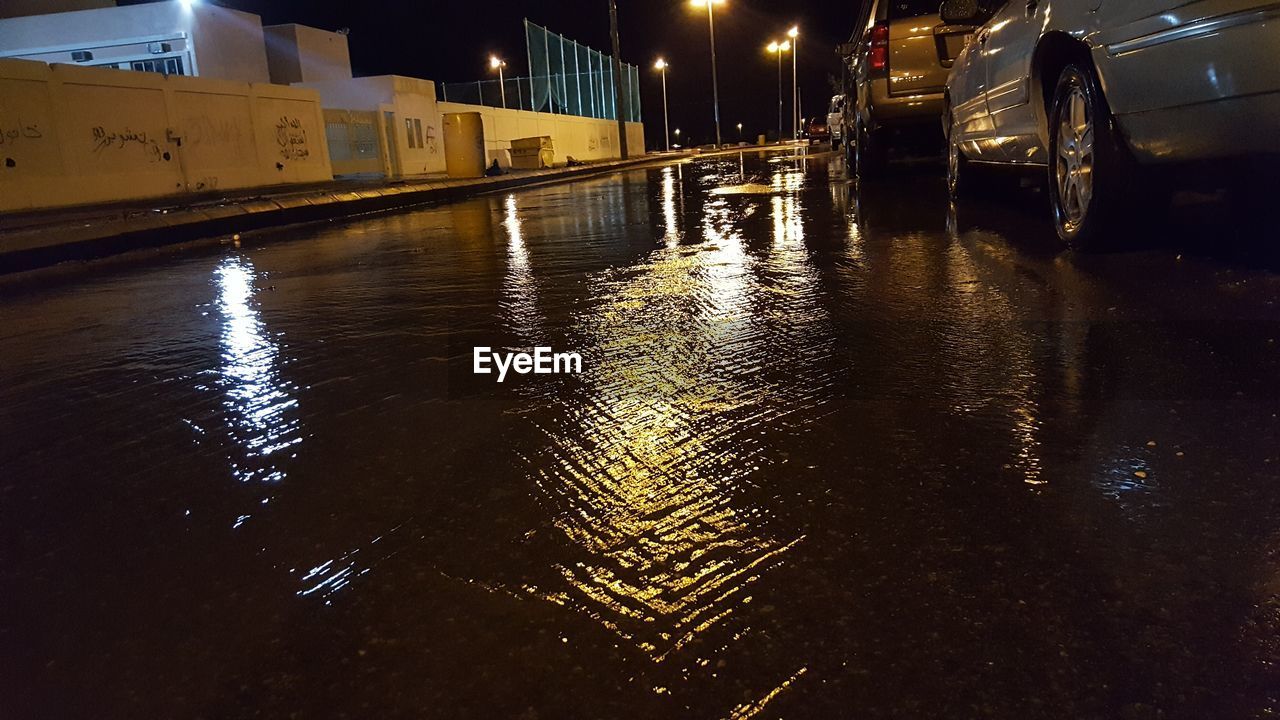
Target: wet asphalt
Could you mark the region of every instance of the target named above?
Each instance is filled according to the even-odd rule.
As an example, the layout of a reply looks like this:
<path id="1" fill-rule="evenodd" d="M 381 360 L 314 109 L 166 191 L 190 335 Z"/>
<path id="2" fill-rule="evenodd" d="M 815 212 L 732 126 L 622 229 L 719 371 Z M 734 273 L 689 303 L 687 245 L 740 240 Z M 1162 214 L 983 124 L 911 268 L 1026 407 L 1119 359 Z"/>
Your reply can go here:
<path id="1" fill-rule="evenodd" d="M 1268 718 L 1280 713 L 1280 282 L 1266 230 L 1232 224 L 1219 199 L 1185 198 L 1167 221 L 1123 251 L 1083 256 L 1059 251 L 1038 192 L 1025 188 L 951 207 L 936 163 L 918 163 L 869 188 L 850 184 L 838 156 L 771 154 L 712 158 L 394 214 L 264 233 L 0 281 L 0 678 L 6 718 L 1009 718 Z M 580 352 L 582 374 L 496 377 L 471 373 L 474 346 Z"/>

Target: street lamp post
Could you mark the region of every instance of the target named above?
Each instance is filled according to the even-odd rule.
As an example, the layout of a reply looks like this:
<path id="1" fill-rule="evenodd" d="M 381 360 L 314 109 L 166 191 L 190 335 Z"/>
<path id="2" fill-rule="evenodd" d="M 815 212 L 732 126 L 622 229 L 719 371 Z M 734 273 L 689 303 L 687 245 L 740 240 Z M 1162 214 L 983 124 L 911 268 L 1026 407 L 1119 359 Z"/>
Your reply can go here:
<path id="1" fill-rule="evenodd" d="M 799 35 L 798 26 L 794 26 L 788 31 L 788 35 L 791 39 L 791 46 L 793 62 L 793 127 L 794 141 L 799 142 L 799 126 L 800 122 L 799 115 L 798 68 L 797 70 L 798 47 L 798 37 Z"/>
<path id="2" fill-rule="evenodd" d="M 783 82 L 782 69 L 782 55 L 791 49 L 791 42 L 788 40 L 780 43 L 776 41 L 772 41 L 767 48 L 768 51 L 777 55 L 778 87 L 778 141 L 782 143 L 784 126 L 783 118 L 784 114 Z"/>
<path id="3" fill-rule="evenodd" d="M 743 124 L 738 122 L 737 127 L 739 135 L 740 144 L 743 140 Z"/>
<path id="4" fill-rule="evenodd" d="M 718 81 L 716 59 L 714 24 L 714 13 L 713 8 L 715 4 L 723 4 L 726 0 L 691 0 L 692 5 L 699 7 L 703 6 L 707 7 L 710 37 L 713 89 L 714 112 L 716 136 L 716 145 L 718 149 L 722 144 L 719 99 L 718 94 Z"/>
<path id="5" fill-rule="evenodd" d="M 626 99 L 628 104 L 624 105 L 621 83 L 623 68 L 621 56 L 617 14 L 617 0 L 608 0 L 610 16 L 610 25 L 613 54 L 614 106 L 618 129 L 620 158 L 624 160 L 629 157 L 629 153 L 626 122 L 628 118 L 624 108 L 630 104 L 630 98 Z"/>
<path id="6" fill-rule="evenodd" d="M 506 66 L 506 62 L 495 56 L 490 56 L 490 69 L 496 69 L 499 75 L 499 79 L 501 94 L 502 107 L 506 110 L 507 106 L 505 91 L 504 69 Z"/>
<path id="7" fill-rule="evenodd" d="M 660 71 L 662 80 L 664 118 L 664 135 L 667 151 L 671 151 L 671 138 L 669 120 L 667 94 L 666 71 L 669 65 L 664 59 L 659 58 L 655 64 L 655 68 Z"/>

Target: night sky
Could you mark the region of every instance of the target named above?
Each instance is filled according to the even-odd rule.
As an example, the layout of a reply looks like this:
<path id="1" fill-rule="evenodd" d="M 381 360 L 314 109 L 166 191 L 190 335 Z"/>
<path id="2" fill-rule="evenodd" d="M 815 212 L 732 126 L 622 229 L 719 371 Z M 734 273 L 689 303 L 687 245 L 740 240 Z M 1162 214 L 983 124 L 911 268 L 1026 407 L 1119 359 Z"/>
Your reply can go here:
<path id="1" fill-rule="evenodd" d="M 606 0 L 256 0 L 217 0 L 218 4 L 262 15 L 265 24 L 295 22 L 331 30 L 349 27 L 352 61 L 356 75 L 399 74 L 446 82 L 488 79 L 487 57 L 493 52 L 508 60 L 508 76 L 528 74 L 522 18 L 533 21 L 578 42 L 610 53 L 608 6 Z M 824 114 L 832 91 L 827 78 L 840 72 L 834 46 L 850 36 L 859 0 L 728 0 L 715 12 L 724 140 L 737 140 L 737 122 L 743 122 L 748 139 L 777 126 L 777 67 L 775 57 L 763 50 L 771 38 L 780 38 L 793 23 L 801 26 L 799 69 L 804 115 Z M 660 55 L 672 64 L 668 76 L 672 126 L 700 143 L 714 140 L 708 35 L 705 10 L 691 7 L 686 0 L 618 0 L 622 58 L 641 68 L 643 111 L 651 147 L 661 141 L 662 111 L 660 79 L 651 66 Z M 790 112 L 789 57 L 785 66 L 786 108 Z M 134 4 L 142 0 L 120 0 L 120 4 Z"/>

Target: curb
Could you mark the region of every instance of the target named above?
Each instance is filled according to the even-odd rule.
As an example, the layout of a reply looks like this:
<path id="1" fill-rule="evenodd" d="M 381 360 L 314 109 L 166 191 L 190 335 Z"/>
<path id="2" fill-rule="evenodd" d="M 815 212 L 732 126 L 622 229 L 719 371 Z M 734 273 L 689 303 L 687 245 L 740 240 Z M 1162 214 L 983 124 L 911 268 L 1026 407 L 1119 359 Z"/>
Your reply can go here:
<path id="1" fill-rule="evenodd" d="M 539 171 L 526 175 L 430 182 L 348 190 L 327 190 L 309 194 L 251 198 L 224 205 L 190 209 L 179 214 L 153 214 L 98 226 L 51 228 L 30 234 L 37 236 L 55 232 L 70 236 L 67 241 L 53 245 L 21 247 L 0 253 L 0 275 L 28 271 L 71 260 L 87 260 L 209 237 L 406 208 L 433 202 L 449 201 L 491 192 L 567 181 L 686 159 L 695 155 L 685 153 Z"/>

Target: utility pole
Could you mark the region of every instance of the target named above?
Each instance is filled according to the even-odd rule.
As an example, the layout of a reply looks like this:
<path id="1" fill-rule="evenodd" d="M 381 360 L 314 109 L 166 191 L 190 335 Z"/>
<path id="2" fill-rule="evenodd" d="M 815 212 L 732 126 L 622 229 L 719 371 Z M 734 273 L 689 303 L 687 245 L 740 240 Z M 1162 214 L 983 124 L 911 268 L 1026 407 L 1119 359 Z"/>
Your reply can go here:
<path id="1" fill-rule="evenodd" d="M 618 124 L 620 151 L 620 159 L 628 159 L 628 149 L 626 121 L 623 111 L 624 106 L 621 81 L 622 67 L 620 52 L 620 42 L 618 28 L 616 0 L 609 0 L 610 21 L 612 40 L 615 94 L 615 112 Z"/>
<path id="2" fill-rule="evenodd" d="M 713 5 L 719 0 L 705 0 L 708 11 L 708 16 L 712 65 L 713 94 L 716 134 L 716 148 L 719 149 L 722 145 L 719 98 L 718 93 L 718 82 L 716 60 Z"/>

